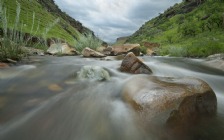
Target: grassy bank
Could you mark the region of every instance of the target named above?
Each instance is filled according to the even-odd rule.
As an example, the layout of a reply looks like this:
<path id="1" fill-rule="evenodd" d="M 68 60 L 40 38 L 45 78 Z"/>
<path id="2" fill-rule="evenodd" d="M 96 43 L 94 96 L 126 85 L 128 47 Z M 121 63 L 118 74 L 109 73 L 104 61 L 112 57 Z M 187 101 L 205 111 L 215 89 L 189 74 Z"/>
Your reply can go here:
<path id="1" fill-rule="evenodd" d="M 205 57 L 212 54 L 217 53 L 224 53 L 224 35 L 223 37 L 224 29 L 224 1 L 207 0 L 205 3 L 199 4 L 192 2 L 183 2 L 167 9 L 164 13 L 153 19 L 147 22 L 135 33 L 126 41 L 128 42 L 137 43 L 150 42 L 159 43 L 160 47 L 156 50 L 159 55 L 181 56 L 188 57 Z"/>
<path id="2" fill-rule="evenodd" d="M 70 17 L 60 10 L 57 5 L 55 5 L 53 0 L 19 0 L 15 1 L 11 0 L 0 0 L 0 13 L 1 17 L 0 24 L 0 61 L 7 61 L 8 59 L 19 60 L 27 55 L 23 52 L 22 47 L 33 47 L 43 49 L 47 49 L 47 40 L 49 39 L 53 40 L 57 42 L 66 42 L 70 45 L 75 47 L 79 40 L 83 39 L 83 34 L 90 33 L 95 40 L 95 37 L 92 32 L 92 31 L 85 27 L 83 27 L 81 23 Z"/>
<path id="3" fill-rule="evenodd" d="M 20 20 L 19 22 L 21 27 L 23 28 L 23 32 L 33 34 L 35 31 L 35 35 L 44 38 L 44 39 L 49 38 L 58 38 L 64 40 L 65 40 L 71 44 L 75 43 L 74 42 L 74 35 L 77 39 L 79 35 L 79 32 L 63 19 L 59 16 L 58 18 L 51 13 L 36 0 L 17 0 L 17 2 L 21 4 Z M 7 9 L 7 13 L 8 27 L 12 29 L 14 27 L 16 14 L 16 9 L 17 5 L 16 1 L 12 0 L 4 0 L 5 1 L 2 1 L 3 6 Z M 72 33 L 68 33 L 67 31 L 68 30 Z"/>

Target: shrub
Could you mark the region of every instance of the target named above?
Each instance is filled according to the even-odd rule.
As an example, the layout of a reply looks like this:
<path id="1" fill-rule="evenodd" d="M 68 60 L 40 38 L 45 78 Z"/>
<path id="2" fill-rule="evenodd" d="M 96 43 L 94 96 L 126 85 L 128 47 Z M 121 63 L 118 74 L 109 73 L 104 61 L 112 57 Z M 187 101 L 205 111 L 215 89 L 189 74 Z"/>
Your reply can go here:
<path id="1" fill-rule="evenodd" d="M 143 46 L 140 46 L 140 52 L 144 54 L 147 54 L 147 48 Z"/>
<path id="2" fill-rule="evenodd" d="M 0 45 L 0 61 L 7 61 L 7 59 L 20 60 L 25 56 L 27 55 L 26 52 L 21 48 L 29 45 L 31 45 L 30 46 L 46 50 L 47 46 L 45 39 L 46 39 L 46 36 L 51 29 L 59 22 L 59 19 L 57 19 L 47 26 L 46 25 L 45 29 L 42 34 L 42 37 L 36 37 L 38 31 L 39 33 L 40 25 L 40 20 L 38 23 L 36 29 L 34 29 L 35 16 L 35 12 L 33 12 L 32 25 L 30 29 L 30 33 L 24 33 L 24 31 L 23 30 L 26 24 L 23 24 L 23 20 L 21 23 L 20 18 L 20 14 L 21 8 L 20 3 L 16 2 L 17 4 L 15 21 L 12 26 L 9 27 L 8 24 L 12 22 L 9 21 L 9 16 L 7 12 L 6 8 L 4 8 L 3 1 L 0 1 L 0 25 L 2 32 L 1 30 Z M 35 42 L 31 41 L 35 38 Z"/>
<path id="3" fill-rule="evenodd" d="M 206 57 L 213 54 L 219 53 L 223 53 L 224 51 L 223 44 L 217 41 L 211 40 L 207 41 L 203 41 L 203 42 L 201 41 L 193 42 L 192 45 L 187 46 L 187 56 L 192 57 Z"/>
<path id="4" fill-rule="evenodd" d="M 159 55 L 166 55 L 178 57 L 182 57 L 187 55 L 187 49 L 184 47 L 180 46 L 176 47 L 178 46 L 163 46 L 161 47 L 157 50 L 157 51 Z"/>
<path id="5" fill-rule="evenodd" d="M 183 36 L 195 36 L 197 34 L 197 30 L 198 30 L 195 24 L 193 23 L 195 22 L 191 22 L 185 21 L 184 25 L 183 23 L 181 27 L 180 26 L 180 31 Z"/>
<path id="6" fill-rule="evenodd" d="M 100 47 L 102 43 L 103 42 L 94 36 L 93 35 L 92 33 L 88 33 L 87 35 L 81 35 L 75 47 L 77 51 L 81 52 L 84 48 L 88 47 L 94 50 L 95 50 L 99 47 Z"/>

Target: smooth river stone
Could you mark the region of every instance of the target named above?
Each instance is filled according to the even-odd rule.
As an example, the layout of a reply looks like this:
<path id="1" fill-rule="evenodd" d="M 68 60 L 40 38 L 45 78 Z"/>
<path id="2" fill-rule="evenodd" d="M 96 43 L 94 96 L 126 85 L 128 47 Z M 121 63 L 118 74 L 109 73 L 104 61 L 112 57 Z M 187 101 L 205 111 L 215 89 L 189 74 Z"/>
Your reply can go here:
<path id="1" fill-rule="evenodd" d="M 140 115 L 144 120 L 149 122 L 155 120 L 159 119 L 162 123 L 170 125 L 183 124 L 188 124 L 189 122 L 193 122 L 202 115 L 204 116 L 208 116 L 216 114 L 217 106 L 217 100 L 215 94 L 208 84 L 203 81 L 199 79 L 193 78 L 176 78 L 160 77 L 141 75 L 137 75 L 127 80 L 125 84 L 123 89 L 122 94 L 124 101 L 131 105 Z"/>

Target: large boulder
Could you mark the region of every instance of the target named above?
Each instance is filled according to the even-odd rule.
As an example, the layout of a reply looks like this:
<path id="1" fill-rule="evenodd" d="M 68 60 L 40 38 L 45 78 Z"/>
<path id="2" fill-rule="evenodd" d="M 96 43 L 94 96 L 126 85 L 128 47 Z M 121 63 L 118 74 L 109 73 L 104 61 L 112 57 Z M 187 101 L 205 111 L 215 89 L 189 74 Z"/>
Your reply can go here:
<path id="1" fill-rule="evenodd" d="M 85 57 L 99 57 L 97 58 L 105 57 L 105 55 L 101 53 L 91 49 L 87 47 L 84 49 L 83 48 L 82 55 Z"/>
<path id="2" fill-rule="evenodd" d="M 110 76 L 108 72 L 103 68 L 99 66 L 86 66 L 82 67 L 80 71 L 77 74 L 79 79 L 89 79 L 101 81 L 104 80 L 109 80 L 110 78 Z"/>
<path id="3" fill-rule="evenodd" d="M 78 53 L 75 49 L 68 46 L 68 44 L 64 43 L 55 43 L 57 44 L 53 44 L 48 48 L 47 53 L 54 55 L 58 54 L 63 55 L 77 55 Z"/>
<path id="4" fill-rule="evenodd" d="M 110 47 L 107 47 L 107 48 L 103 50 L 103 53 L 106 55 L 117 55 L 126 54 L 130 52 L 132 52 L 137 56 L 141 55 L 140 54 L 140 45 L 138 44 L 124 44 L 122 45 Z"/>
<path id="5" fill-rule="evenodd" d="M 159 119 L 159 122 L 172 126 L 186 125 L 194 122 L 201 116 L 206 116 L 215 115 L 217 108 L 217 100 L 215 94 L 208 84 L 201 80 L 194 78 L 177 78 L 161 77 L 138 75 L 129 79 L 125 84 L 122 93 L 124 101 L 130 104 L 135 110 L 139 112 L 145 121 L 151 122 Z"/>
<path id="6" fill-rule="evenodd" d="M 109 55 L 107 56 L 112 55 L 113 55 L 113 47 L 111 46 L 106 47 L 103 51 L 103 54 L 105 55 Z"/>
<path id="7" fill-rule="evenodd" d="M 217 54 L 211 55 L 207 57 L 207 60 L 224 60 L 224 53 L 220 53 L 222 54 Z"/>
<path id="8" fill-rule="evenodd" d="M 224 54 L 216 54 L 208 56 L 206 61 L 205 61 L 202 63 L 210 67 L 218 69 L 224 71 Z"/>
<path id="9" fill-rule="evenodd" d="M 131 52 L 127 54 L 124 58 L 121 65 L 120 69 L 122 72 L 126 72 L 136 74 L 150 74 L 152 73 L 151 69 L 140 60 Z"/>

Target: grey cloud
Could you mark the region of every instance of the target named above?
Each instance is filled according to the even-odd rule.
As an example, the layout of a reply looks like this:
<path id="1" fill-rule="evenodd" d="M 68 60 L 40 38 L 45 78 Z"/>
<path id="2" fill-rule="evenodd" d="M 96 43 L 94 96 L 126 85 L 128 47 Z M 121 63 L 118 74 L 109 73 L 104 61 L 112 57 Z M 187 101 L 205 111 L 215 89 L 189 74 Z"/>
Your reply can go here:
<path id="1" fill-rule="evenodd" d="M 150 19 L 154 17 L 166 9 L 170 6 L 177 2 L 179 2 L 182 0 L 128 0 L 103 0 L 105 1 L 99 0 L 83 0 L 79 1 L 67 0 L 55 0 L 55 1 L 61 9 L 72 17 L 81 22 L 85 26 L 89 28 L 94 31 L 96 35 L 97 35 L 102 39 L 106 41 L 111 42 L 115 41 L 118 37 L 131 35 L 134 32 L 145 22 Z"/>

